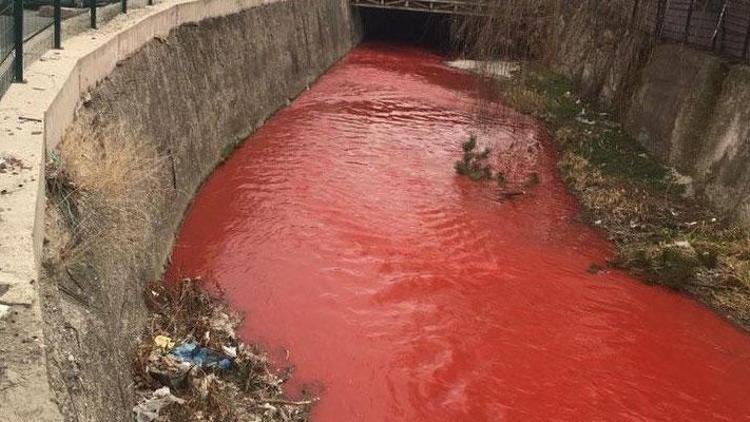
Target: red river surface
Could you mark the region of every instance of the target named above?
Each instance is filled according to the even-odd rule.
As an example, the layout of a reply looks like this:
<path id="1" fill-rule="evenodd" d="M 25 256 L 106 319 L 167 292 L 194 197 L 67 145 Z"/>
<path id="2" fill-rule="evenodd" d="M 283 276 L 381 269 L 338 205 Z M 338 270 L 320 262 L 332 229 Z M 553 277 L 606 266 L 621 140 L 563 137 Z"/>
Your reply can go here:
<path id="1" fill-rule="evenodd" d="M 644 284 L 621 272 L 589 274 L 586 268 L 609 257 L 612 248 L 598 231 L 576 222 L 577 205 L 556 174 L 553 151 L 536 122 L 498 106 L 477 125 L 477 85 L 471 76 L 444 66 L 439 56 L 418 48 L 366 43 L 356 48 L 286 108 L 276 114 L 252 136 L 206 182 L 189 211 L 175 247 L 170 275 L 200 275 L 222 286 L 230 303 L 247 316 L 240 335 L 267 348 L 279 367 L 295 367 L 290 393 L 311 385 L 322 399 L 313 409 L 313 421 L 541 421 L 750 420 L 750 337 L 688 298 Z M 514 200 L 499 200 L 495 183 L 476 183 L 456 175 L 452 165 L 461 155 L 460 143 L 471 134 L 493 149 L 493 161 L 507 169 L 512 180 L 536 171 L 542 182 Z"/>

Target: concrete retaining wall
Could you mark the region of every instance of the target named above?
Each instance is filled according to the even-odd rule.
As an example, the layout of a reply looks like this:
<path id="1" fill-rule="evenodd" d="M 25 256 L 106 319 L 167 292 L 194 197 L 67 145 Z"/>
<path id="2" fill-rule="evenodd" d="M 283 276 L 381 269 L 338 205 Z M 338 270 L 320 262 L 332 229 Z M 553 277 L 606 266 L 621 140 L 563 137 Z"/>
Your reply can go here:
<path id="1" fill-rule="evenodd" d="M 268 116 L 298 94 L 358 41 L 359 29 L 346 0 L 176 0 L 118 16 L 100 30 L 66 40 L 64 51 L 51 51 L 27 69 L 28 84 L 15 84 L 0 102 L 0 155 L 19 159 L 23 164 L 0 177 L 0 225 L 0 341 L 4 367 L 0 368 L 0 421 L 129 421 L 134 398 L 130 360 L 147 314 L 142 299 L 144 283 L 160 276 L 184 212 L 196 189 L 232 147 L 264 122 Z M 167 162 L 148 195 L 132 201 L 152 224 L 139 243 L 124 237 L 90 249 L 72 266 L 59 259 L 57 226 L 45 199 L 45 152 L 58 148 L 64 157 L 72 155 L 69 146 L 82 137 L 90 140 L 90 152 L 98 153 L 98 137 L 136 140 Z M 128 249 L 132 255 L 121 260 L 108 252 Z M 95 214 L 91 203 L 83 201 L 81 214 Z"/>
<path id="2" fill-rule="evenodd" d="M 746 165 L 750 147 L 747 100 L 750 95 L 750 66 L 731 63 L 717 56 L 678 44 L 655 44 L 649 35 L 636 25 L 643 17 L 633 13 L 638 0 L 585 0 L 573 3 L 563 3 L 561 16 L 555 27 L 555 51 L 551 58 L 553 69 L 573 79 L 584 95 L 598 100 L 618 113 L 627 131 L 653 155 L 694 180 L 697 194 L 704 196 L 715 208 L 735 218 L 742 224 L 750 227 L 750 166 Z"/>
<path id="3" fill-rule="evenodd" d="M 705 194 L 723 209 L 733 214 L 746 225 L 750 227 L 750 66 L 731 66 L 725 75 L 720 92 L 716 99 L 709 125 L 702 130 L 704 142 L 695 169 L 695 175 L 701 175 L 705 188 Z"/>
<path id="4" fill-rule="evenodd" d="M 625 127 L 646 149 L 664 162 L 693 179 L 697 193 L 704 196 L 718 210 L 736 219 L 741 225 L 750 226 L 750 168 L 747 164 L 750 157 L 750 114 L 748 106 L 750 98 L 750 66 L 731 64 L 718 57 L 679 45 L 661 45 L 654 48 L 650 59 L 641 70 L 636 88 L 625 115 Z"/>
<path id="5" fill-rule="evenodd" d="M 713 106 L 720 91 L 724 72 L 722 61 L 711 54 L 687 49 L 679 45 L 663 45 L 655 48 L 648 63 L 641 71 L 639 82 L 633 95 L 625 119 L 625 127 L 650 153 L 663 161 L 671 164 L 684 174 L 695 174 L 695 163 L 702 151 L 701 145 L 707 140 L 703 136 L 703 131 L 713 118 Z"/>
<path id="6" fill-rule="evenodd" d="M 633 15 L 634 5 L 642 0 L 583 0 L 574 2 L 560 2 L 561 13 L 555 26 L 550 44 L 555 47 L 551 55 L 553 69 L 569 77 L 578 85 L 585 96 L 598 98 L 605 106 L 618 106 L 627 102 L 627 97 L 631 92 L 639 69 L 651 45 L 649 36 L 638 30 L 636 23 L 642 18 Z"/>

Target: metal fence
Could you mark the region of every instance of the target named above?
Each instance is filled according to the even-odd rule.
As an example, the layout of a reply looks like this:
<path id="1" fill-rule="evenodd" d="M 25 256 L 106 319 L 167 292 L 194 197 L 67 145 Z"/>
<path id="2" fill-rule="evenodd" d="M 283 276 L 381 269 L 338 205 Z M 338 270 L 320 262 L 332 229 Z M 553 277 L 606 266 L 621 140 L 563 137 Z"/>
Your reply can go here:
<path id="1" fill-rule="evenodd" d="M 62 48 L 62 6 L 76 8 L 82 11 L 88 11 L 90 17 L 89 24 L 90 28 L 97 28 L 97 23 L 103 18 L 97 14 L 97 10 L 115 3 L 119 3 L 119 12 L 127 13 L 130 1 L 136 6 L 153 5 L 153 0 L 0 0 L 0 98 L 4 95 L 13 82 L 23 82 L 24 57 L 40 57 L 43 51 L 39 51 L 32 54 L 24 50 L 29 48 L 34 49 Z M 47 13 L 41 13 L 42 8 L 52 8 L 51 16 Z M 44 36 L 49 37 L 49 28 L 52 28 L 52 43 Z"/>
<path id="2" fill-rule="evenodd" d="M 52 47 L 60 47 L 61 0 L 51 0 L 49 4 L 53 6 L 53 16 L 50 17 L 25 9 L 23 0 L 0 0 L 0 97 L 6 92 L 12 82 L 23 82 L 24 46 L 31 43 L 37 36 L 49 28 L 54 26 L 54 38 Z"/>
<path id="3" fill-rule="evenodd" d="M 13 21 L 14 17 L 14 4 L 10 1 L 5 2 L 0 2 L 0 91 L 0 96 L 7 90 L 13 80 L 13 62 L 15 50 L 14 38 L 15 38 Z"/>
<path id="4" fill-rule="evenodd" d="M 674 41 L 684 43 L 702 49 L 709 50 L 721 55 L 746 60 L 750 57 L 750 0 L 653 0 L 645 3 L 647 29 L 653 33 L 657 39 Z"/>

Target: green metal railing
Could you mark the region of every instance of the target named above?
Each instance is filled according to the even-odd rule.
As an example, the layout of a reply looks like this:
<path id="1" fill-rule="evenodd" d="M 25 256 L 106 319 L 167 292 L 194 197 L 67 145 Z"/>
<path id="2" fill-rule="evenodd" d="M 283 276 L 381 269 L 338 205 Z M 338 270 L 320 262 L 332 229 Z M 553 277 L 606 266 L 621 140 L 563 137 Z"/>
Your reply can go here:
<path id="1" fill-rule="evenodd" d="M 14 21 L 15 17 L 13 0 L 11 0 L 0 3 L 0 95 L 2 95 L 9 87 L 14 77 L 13 73 L 14 69 L 15 39 L 15 28 Z"/>
<path id="2" fill-rule="evenodd" d="M 37 49 L 40 43 L 35 41 L 41 38 L 46 40 L 49 35 L 39 36 L 52 26 L 52 48 L 62 49 L 62 6 L 64 1 L 65 6 L 75 6 L 88 8 L 90 16 L 90 28 L 97 28 L 98 16 L 97 9 L 119 3 L 121 13 L 128 13 L 129 0 L 0 0 L 0 98 L 4 95 L 13 82 L 23 83 L 24 79 L 24 46 L 35 45 Z M 29 2 L 32 7 L 45 6 L 52 6 L 52 17 L 44 16 L 37 11 L 26 8 L 25 1 Z M 140 5 L 153 5 L 155 0 L 143 0 Z M 42 45 L 43 50 L 49 49 L 50 44 Z"/>
<path id="3" fill-rule="evenodd" d="M 50 27 L 54 26 L 53 35 L 53 46 L 59 48 L 60 44 L 61 0 L 52 0 L 53 12 L 53 17 L 47 17 L 24 10 L 24 0 L 0 0 L 0 97 L 8 90 L 12 82 L 24 82 L 24 46 Z"/>

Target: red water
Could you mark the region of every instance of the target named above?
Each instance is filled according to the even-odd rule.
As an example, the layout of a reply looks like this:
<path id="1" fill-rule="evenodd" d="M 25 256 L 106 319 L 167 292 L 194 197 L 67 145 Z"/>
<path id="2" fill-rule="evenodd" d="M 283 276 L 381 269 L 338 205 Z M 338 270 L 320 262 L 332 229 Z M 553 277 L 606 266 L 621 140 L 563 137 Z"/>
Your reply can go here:
<path id="1" fill-rule="evenodd" d="M 175 248 L 171 274 L 202 275 L 223 285 L 231 302 L 248 316 L 241 336 L 264 344 L 280 366 L 295 365 L 293 392 L 306 382 L 320 387 L 322 400 L 313 412 L 314 421 L 343 422 L 355 421 L 750 420 L 750 338 L 690 299 L 641 283 L 618 271 L 595 275 L 585 271 L 592 262 L 603 262 L 611 248 L 596 231 L 575 222 L 576 204 L 554 172 L 554 156 L 535 122 L 501 108 L 483 126 L 476 126 L 474 84 L 469 76 L 442 66 L 438 56 L 419 49 L 371 44 L 358 47 L 255 134 L 207 181 L 189 212 Z M 510 173 L 517 178 L 536 170 L 542 183 L 514 201 L 499 201 L 493 183 L 474 183 L 454 175 L 453 163 L 460 155 L 460 143 L 472 132 L 493 149 L 500 164 L 521 163 Z"/>

